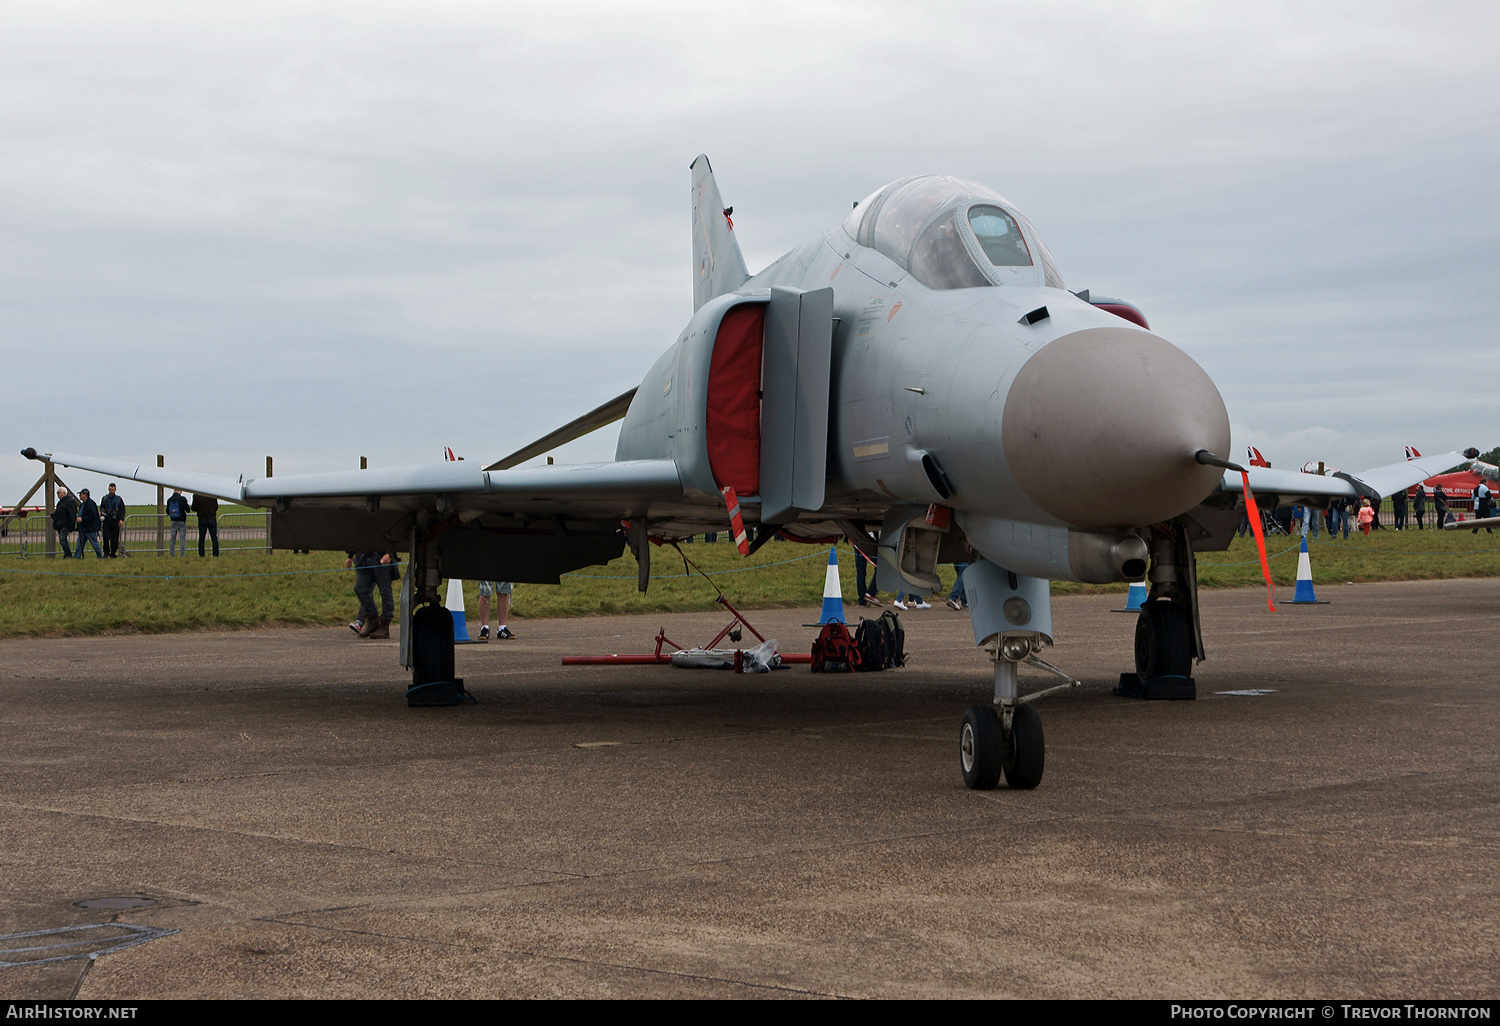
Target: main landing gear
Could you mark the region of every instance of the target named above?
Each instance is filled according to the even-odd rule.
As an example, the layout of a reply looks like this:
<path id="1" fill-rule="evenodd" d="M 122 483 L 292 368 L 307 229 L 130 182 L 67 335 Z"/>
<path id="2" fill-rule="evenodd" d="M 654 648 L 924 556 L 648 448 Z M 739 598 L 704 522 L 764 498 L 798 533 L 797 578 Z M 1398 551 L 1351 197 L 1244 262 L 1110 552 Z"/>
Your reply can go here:
<path id="1" fill-rule="evenodd" d="M 986 561 L 971 563 L 963 577 L 976 641 L 994 660 L 994 705 L 974 705 L 965 712 L 959 734 L 960 767 L 966 788 L 984 790 L 996 788 L 1002 776 L 1012 789 L 1033 789 L 1040 783 L 1045 765 L 1045 741 L 1040 716 L 1028 702 L 1081 683 L 1036 655 L 1044 644 L 1051 644 L 1050 593 L 1048 581 L 1016 575 Z M 1069 683 L 1021 696 L 1018 689 L 1018 666 L 1023 662 L 1057 675 Z"/>
<path id="2" fill-rule="evenodd" d="M 450 706 L 475 699 L 464 689 L 462 678 L 456 678 L 454 624 L 452 614 L 438 602 L 439 573 L 436 534 L 423 514 L 412 533 L 410 562 L 402 597 L 402 662 L 412 671 L 412 683 L 407 692 L 408 706 Z"/>
<path id="3" fill-rule="evenodd" d="M 1196 564 L 1184 524 L 1155 530 L 1149 541 L 1151 551 L 1150 590 L 1138 616 L 1134 643 L 1135 673 L 1122 674 L 1115 694 L 1150 699 L 1196 699 L 1196 684 L 1191 675 L 1194 661 L 1204 657 L 1197 603 Z"/>

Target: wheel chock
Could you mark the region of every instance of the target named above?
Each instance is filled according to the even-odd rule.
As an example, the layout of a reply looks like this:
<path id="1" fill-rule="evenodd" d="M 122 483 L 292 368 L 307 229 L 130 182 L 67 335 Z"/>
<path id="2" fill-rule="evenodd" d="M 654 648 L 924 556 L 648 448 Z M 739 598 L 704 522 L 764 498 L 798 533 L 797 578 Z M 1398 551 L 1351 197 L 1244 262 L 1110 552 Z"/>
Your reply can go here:
<path id="1" fill-rule="evenodd" d="M 478 700 L 464 689 L 462 677 L 451 681 L 435 681 L 409 687 L 406 693 L 408 707 L 428 707 L 455 706 L 466 700 L 476 705 Z"/>
<path id="2" fill-rule="evenodd" d="M 1136 673 L 1121 673 L 1119 685 L 1112 692 L 1117 696 L 1156 700 L 1196 700 L 1197 690 L 1194 678 L 1182 676 L 1165 676 L 1144 680 Z"/>

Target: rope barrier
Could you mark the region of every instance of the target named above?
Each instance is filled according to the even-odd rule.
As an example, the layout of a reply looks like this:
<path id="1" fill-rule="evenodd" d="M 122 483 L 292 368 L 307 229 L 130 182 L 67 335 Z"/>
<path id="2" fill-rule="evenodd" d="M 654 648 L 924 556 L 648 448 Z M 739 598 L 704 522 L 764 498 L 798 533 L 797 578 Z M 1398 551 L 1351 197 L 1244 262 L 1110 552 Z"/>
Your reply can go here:
<path id="1" fill-rule="evenodd" d="M 1500 552 L 1500 548 L 1444 552 L 1413 550 L 1392 550 L 1357 546 L 1360 551 L 1388 554 L 1397 554 L 1427 556 L 1471 556 L 1497 552 Z M 1350 545 L 1330 542 L 1320 544 L 1329 545 L 1341 549 L 1355 549 L 1356 545 Z"/>
<path id="2" fill-rule="evenodd" d="M 378 569 L 378 567 L 350 568 L 341 567 L 315 570 L 295 570 L 242 574 L 193 574 L 171 575 L 147 574 L 95 574 L 84 572 L 64 571 L 27 570 L 0 567 L 0 572 L 33 575 L 85 577 L 94 579 L 113 578 L 140 580 L 207 579 L 230 579 L 291 576 L 334 573 L 349 573 L 361 569 Z M 751 571 L 796 563 L 815 558 L 826 558 L 822 552 L 814 552 L 809 555 L 775 563 L 702 572 L 707 576 Z M 559 576 L 603 580 L 636 580 L 638 575 L 604 575 L 565 573 Z M 650 580 L 680 579 L 693 574 L 653 575 Z"/>
<path id="3" fill-rule="evenodd" d="M 1261 561 L 1259 557 L 1257 559 L 1243 562 L 1229 563 L 1204 562 L 1200 560 L 1200 566 L 1209 567 L 1229 567 L 1249 565 L 1258 565 Z M 1275 559 L 1292 552 L 1300 550 L 1300 542 L 1293 546 L 1274 555 L 1266 557 L 1267 561 Z"/>

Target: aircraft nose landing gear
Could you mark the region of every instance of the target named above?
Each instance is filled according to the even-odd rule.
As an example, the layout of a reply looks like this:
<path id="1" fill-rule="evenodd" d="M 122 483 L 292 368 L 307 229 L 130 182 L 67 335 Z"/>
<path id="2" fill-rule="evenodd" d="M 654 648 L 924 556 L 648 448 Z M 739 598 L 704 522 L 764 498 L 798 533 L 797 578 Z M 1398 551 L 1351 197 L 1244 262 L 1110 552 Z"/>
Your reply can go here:
<path id="1" fill-rule="evenodd" d="M 972 705 L 964 714 L 960 731 L 960 764 L 966 788 L 986 790 L 996 788 L 1002 774 L 1010 789 L 1031 790 L 1040 784 L 1045 764 L 1044 734 L 1039 714 L 1028 702 L 1044 695 L 1080 684 L 1035 655 L 1030 637 L 1010 636 L 995 646 L 995 706 Z M 1024 696 L 1017 695 L 1018 664 L 1024 660 L 1068 679 L 1069 683 Z"/>
<path id="2" fill-rule="evenodd" d="M 1048 581 L 1014 574 L 986 561 L 976 561 L 965 571 L 964 582 L 976 641 L 994 661 L 994 705 L 974 705 L 965 712 L 959 734 L 960 767 L 966 788 L 981 790 L 995 789 L 1002 776 L 1011 789 L 1034 789 L 1041 781 L 1045 763 L 1044 735 L 1040 718 L 1030 701 L 1081 684 L 1036 654 L 1044 643 L 1051 643 L 1050 590 Z M 1018 666 L 1023 662 L 1063 678 L 1067 683 L 1022 696 L 1018 693 Z"/>

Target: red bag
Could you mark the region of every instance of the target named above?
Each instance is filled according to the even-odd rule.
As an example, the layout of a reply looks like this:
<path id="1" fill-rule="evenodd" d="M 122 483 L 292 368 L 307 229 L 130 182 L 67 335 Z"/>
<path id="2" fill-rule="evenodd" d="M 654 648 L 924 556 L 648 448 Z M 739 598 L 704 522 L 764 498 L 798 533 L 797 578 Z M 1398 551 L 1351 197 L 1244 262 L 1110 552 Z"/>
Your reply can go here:
<path id="1" fill-rule="evenodd" d="M 812 646 L 812 672 L 850 672 L 859 668 L 861 659 L 858 649 L 846 626 L 842 623 L 834 621 L 825 625 Z"/>

